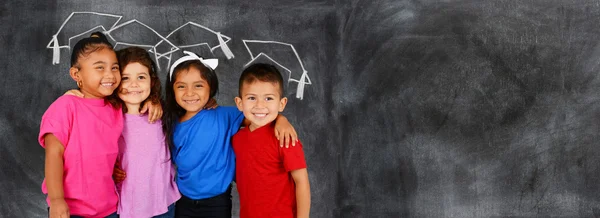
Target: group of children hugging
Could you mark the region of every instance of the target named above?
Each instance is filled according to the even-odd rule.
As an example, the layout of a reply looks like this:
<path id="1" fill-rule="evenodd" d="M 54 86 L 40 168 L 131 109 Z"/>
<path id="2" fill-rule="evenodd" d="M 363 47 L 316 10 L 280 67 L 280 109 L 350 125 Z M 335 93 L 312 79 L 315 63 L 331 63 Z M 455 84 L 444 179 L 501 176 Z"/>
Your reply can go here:
<path id="1" fill-rule="evenodd" d="M 52 103 L 42 117 L 38 139 L 45 152 L 45 178 L 41 189 L 47 196 L 49 218 L 88 217 L 121 217 L 125 218 L 172 217 L 231 217 L 232 204 L 231 189 L 232 182 L 236 183 L 240 201 L 240 217 L 308 217 L 310 209 L 310 189 L 304 154 L 295 130 L 284 116 L 280 115 L 287 103 L 284 93 L 282 75 L 273 65 L 259 63 L 250 65 L 243 71 L 239 80 L 239 94 L 235 99 L 236 107 L 219 106 L 213 98 L 219 89 L 216 68 L 218 59 L 205 59 L 186 51 L 184 56 L 173 63 L 166 78 L 165 99 L 161 99 L 161 85 L 155 63 L 145 49 L 131 46 L 114 52 L 112 45 L 102 33 L 96 32 L 78 42 L 72 49 L 70 75 L 77 83 L 78 89 L 69 91 Z"/>

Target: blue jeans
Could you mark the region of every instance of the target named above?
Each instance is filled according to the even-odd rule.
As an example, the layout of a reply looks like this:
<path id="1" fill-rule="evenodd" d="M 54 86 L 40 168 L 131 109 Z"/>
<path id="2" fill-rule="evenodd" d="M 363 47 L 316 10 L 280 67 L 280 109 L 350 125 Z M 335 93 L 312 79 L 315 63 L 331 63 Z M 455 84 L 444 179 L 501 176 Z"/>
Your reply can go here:
<path id="1" fill-rule="evenodd" d="M 175 204 L 170 204 L 172 205 L 168 206 L 168 211 L 166 213 L 152 217 L 155 218 L 174 218 L 175 216 Z"/>

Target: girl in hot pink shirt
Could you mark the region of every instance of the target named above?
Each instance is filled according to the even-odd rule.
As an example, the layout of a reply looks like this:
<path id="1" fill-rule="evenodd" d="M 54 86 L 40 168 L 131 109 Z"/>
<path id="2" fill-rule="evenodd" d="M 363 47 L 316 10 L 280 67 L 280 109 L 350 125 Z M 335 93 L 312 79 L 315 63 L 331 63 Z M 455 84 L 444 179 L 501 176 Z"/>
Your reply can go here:
<path id="1" fill-rule="evenodd" d="M 110 104 L 104 97 L 110 96 L 120 83 L 120 73 L 117 58 L 112 46 L 102 33 L 94 33 L 88 38 L 81 39 L 74 47 L 71 57 L 70 75 L 76 82 L 85 98 L 73 96 L 62 96 L 52 103 L 42 118 L 39 137 L 39 142 L 45 149 L 45 178 L 42 188 L 44 193 L 48 194 L 49 218 L 86 217 L 116 217 L 117 202 L 118 198 L 112 178 L 112 174 L 118 151 L 118 140 L 123 128 L 123 116 L 120 109 Z"/>

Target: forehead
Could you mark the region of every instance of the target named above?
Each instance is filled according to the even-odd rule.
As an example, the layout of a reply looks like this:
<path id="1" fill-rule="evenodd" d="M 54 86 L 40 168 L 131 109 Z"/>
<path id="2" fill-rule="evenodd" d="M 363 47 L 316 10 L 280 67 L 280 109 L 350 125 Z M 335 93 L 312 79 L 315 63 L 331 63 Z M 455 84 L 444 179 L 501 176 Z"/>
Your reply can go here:
<path id="1" fill-rule="evenodd" d="M 116 53 L 111 49 L 105 47 L 101 47 L 97 50 L 79 58 L 79 61 L 84 62 L 89 62 L 94 63 L 98 61 L 102 61 L 106 62 L 110 64 L 118 63 L 117 56 L 116 58 Z"/>
<path id="2" fill-rule="evenodd" d="M 180 82 L 185 83 L 204 82 L 205 83 L 207 82 L 204 78 L 203 79 L 199 70 L 193 67 L 190 68 L 177 73 L 175 80 L 175 84 L 176 83 Z"/>
<path id="3" fill-rule="evenodd" d="M 280 94 L 280 84 L 276 82 L 268 82 L 257 80 L 256 80 L 252 82 L 244 82 L 241 88 L 241 90 L 242 94 L 246 93 L 251 94 Z"/>
<path id="4" fill-rule="evenodd" d="M 138 62 L 131 62 L 133 63 L 129 63 L 122 71 L 123 74 L 136 73 L 148 73 L 148 68 L 142 64 Z"/>

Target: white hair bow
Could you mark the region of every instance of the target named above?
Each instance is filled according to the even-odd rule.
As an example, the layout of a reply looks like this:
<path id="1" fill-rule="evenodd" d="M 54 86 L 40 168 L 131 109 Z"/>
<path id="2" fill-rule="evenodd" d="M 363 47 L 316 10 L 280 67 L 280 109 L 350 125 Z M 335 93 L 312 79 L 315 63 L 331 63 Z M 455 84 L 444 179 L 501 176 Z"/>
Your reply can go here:
<path id="1" fill-rule="evenodd" d="M 176 67 L 183 62 L 191 60 L 198 60 L 203 64 L 213 70 L 218 66 L 218 59 L 204 59 L 200 57 L 198 57 L 195 53 L 187 51 L 182 51 L 187 55 L 180 58 L 174 62 L 170 69 L 169 76 L 169 77 L 172 81 L 173 77 L 172 79 L 173 72 Z"/>

